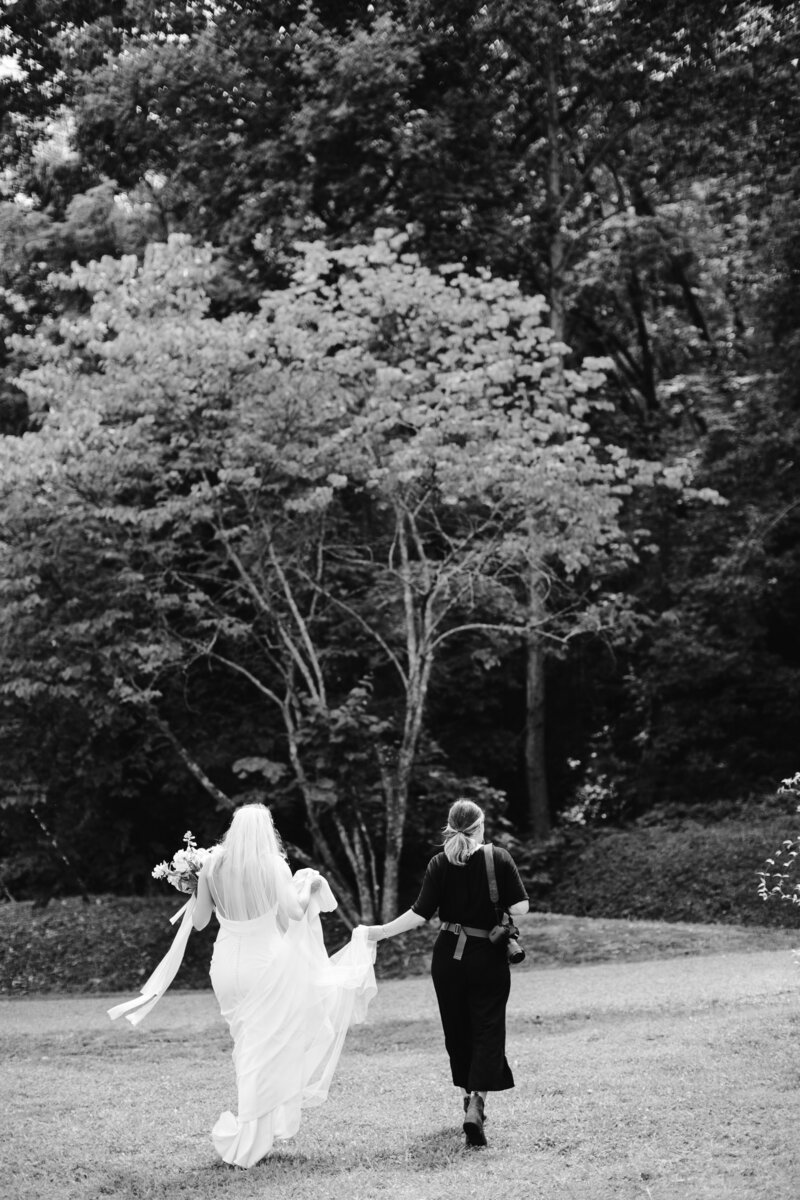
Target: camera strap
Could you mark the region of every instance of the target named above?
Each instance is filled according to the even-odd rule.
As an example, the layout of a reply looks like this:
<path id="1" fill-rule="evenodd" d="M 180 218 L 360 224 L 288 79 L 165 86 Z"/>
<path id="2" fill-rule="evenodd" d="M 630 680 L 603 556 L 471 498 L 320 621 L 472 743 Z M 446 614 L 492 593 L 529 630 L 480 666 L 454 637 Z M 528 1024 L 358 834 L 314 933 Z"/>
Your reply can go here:
<path id="1" fill-rule="evenodd" d="M 509 961 L 516 963 L 521 961 L 525 956 L 524 948 L 520 945 L 518 931 L 511 915 L 500 907 L 498 890 L 496 878 L 493 847 L 490 843 L 483 846 L 491 902 L 495 908 L 497 922 L 506 930 L 513 942 L 515 949 L 513 955 L 510 948 L 508 952 Z M 513 944 L 509 940 L 509 948 Z"/>
<path id="2" fill-rule="evenodd" d="M 491 902 L 497 907 L 499 903 L 499 895 L 497 886 L 492 843 L 488 843 L 483 846 Z"/>
<path id="3" fill-rule="evenodd" d="M 483 848 L 483 856 L 486 860 L 486 876 L 489 883 L 489 898 L 494 906 L 494 915 L 497 920 L 498 925 L 513 924 L 511 917 L 505 923 L 505 913 L 500 906 L 500 894 L 498 890 L 498 877 L 494 873 L 494 847 L 490 841 Z"/>
<path id="4" fill-rule="evenodd" d="M 496 918 L 499 925 L 503 925 L 515 929 L 513 918 L 500 906 L 498 889 L 496 877 L 493 846 L 489 843 L 483 846 L 488 883 L 491 902 L 495 908 Z"/>
<path id="5" fill-rule="evenodd" d="M 492 903 L 497 911 L 498 922 L 502 923 L 502 914 L 499 907 L 499 895 L 496 878 L 493 848 L 492 843 L 487 843 L 483 847 L 490 897 Z"/>

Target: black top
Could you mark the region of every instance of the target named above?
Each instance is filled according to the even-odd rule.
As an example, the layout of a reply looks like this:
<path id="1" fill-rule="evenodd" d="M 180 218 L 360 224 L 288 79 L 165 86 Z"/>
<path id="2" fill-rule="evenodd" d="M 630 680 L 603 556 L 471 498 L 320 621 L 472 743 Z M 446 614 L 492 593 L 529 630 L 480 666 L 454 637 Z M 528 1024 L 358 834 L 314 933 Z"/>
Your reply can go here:
<path id="1" fill-rule="evenodd" d="M 490 898 L 484 851 L 474 851 L 464 866 L 452 864 L 442 851 L 429 862 L 419 895 L 412 907 L 413 911 L 428 920 L 438 911 L 440 920 L 490 930 L 497 922 L 496 913 Z M 528 898 L 517 868 L 509 853 L 500 847 L 493 847 L 494 860 L 500 908 L 505 909 L 511 905 Z"/>

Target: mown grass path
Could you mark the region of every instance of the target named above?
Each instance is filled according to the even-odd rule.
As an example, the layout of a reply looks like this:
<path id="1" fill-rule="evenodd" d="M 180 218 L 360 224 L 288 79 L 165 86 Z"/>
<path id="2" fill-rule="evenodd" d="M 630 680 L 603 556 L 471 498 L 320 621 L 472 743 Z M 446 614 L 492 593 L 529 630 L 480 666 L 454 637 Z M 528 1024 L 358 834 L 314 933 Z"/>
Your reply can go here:
<path id="1" fill-rule="evenodd" d="M 796 1043 L 800 1020 L 800 974 L 785 950 L 527 970 L 515 977 L 509 1013 L 509 1053 L 519 1086 L 489 1099 L 488 1150 L 465 1150 L 459 1126 L 459 1101 L 449 1083 L 432 989 L 427 978 L 382 983 L 367 1024 L 352 1031 L 327 1106 L 309 1113 L 297 1139 L 251 1172 L 228 1169 L 217 1161 L 207 1135 L 218 1113 L 234 1101 L 229 1039 L 209 992 L 170 993 L 139 1030 L 108 1021 L 104 1009 L 116 998 L 91 996 L 0 1001 L 3 1065 L 0 1080 L 7 1116 L 0 1175 L 2 1200 L 65 1200 L 207 1198 L 443 1200 L 497 1196 L 507 1200 L 634 1200 L 788 1200 L 796 1194 L 800 1163 L 796 1126 L 800 1089 Z"/>

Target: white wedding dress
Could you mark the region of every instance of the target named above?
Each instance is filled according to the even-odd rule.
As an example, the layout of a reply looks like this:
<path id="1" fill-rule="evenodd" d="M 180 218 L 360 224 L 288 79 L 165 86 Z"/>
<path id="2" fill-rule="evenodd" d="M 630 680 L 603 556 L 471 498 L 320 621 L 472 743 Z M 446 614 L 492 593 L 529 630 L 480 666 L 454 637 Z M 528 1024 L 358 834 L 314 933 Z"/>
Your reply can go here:
<path id="1" fill-rule="evenodd" d="M 238 1113 L 223 1112 L 212 1131 L 213 1143 L 225 1163 L 251 1167 L 269 1153 L 275 1140 L 285 1140 L 297 1134 L 303 1109 L 324 1103 L 350 1025 L 363 1021 L 369 1003 L 376 992 L 374 972 L 375 944 L 367 941 L 365 928 L 354 932 L 348 945 L 329 959 L 323 941 L 319 912 L 334 909 L 335 901 L 325 880 L 312 897 L 304 919 L 290 922 L 286 933 L 281 933 L 274 910 L 252 920 L 232 921 L 218 914 L 219 927 L 210 970 L 213 989 L 231 1031 L 238 1095 Z"/>
<path id="2" fill-rule="evenodd" d="M 234 1042 L 233 1057 L 238 1092 L 237 1113 L 223 1112 L 212 1130 L 212 1141 L 224 1162 L 248 1169 L 269 1154 L 275 1141 L 289 1139 L 298 1132 L 302 1110 L 324 1103 L 349 1027 L 364 1020 L 369 1003 L 377 991 L 374 973 L 375 945 L 367 940 L 365 927 L 355 930 L 348 945 L 329 958 L 324 944 L 319 913 L 333 910 L 337 904 L 326 881 L 321 879 L 301 920 L 279 921 L 280 905 L 250 920 L 231 920 L 222 915 L 218 896 L 216 913 L 219 927 L 210 969 L 211 983 Z M 172 921 L 183 918 L 172 947 L 143 988 L 140 996 L 108 1010 L 113 1020 L 123 1014 L 134 1026 L 154 1007 L 178 970 L 191 929 L 191 917 L 196 901 L 194 895 Z M 288 883 L 300 891 L 308 871 L 300 870 L 293 878 L 284 867 Z"/>

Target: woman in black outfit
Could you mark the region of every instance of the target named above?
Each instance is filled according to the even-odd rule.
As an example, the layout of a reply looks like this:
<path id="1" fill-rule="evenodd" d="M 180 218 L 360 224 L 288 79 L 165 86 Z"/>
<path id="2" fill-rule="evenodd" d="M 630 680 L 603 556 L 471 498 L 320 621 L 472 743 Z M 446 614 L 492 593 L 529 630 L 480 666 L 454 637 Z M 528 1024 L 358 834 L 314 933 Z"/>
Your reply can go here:
<path id="1" fill-rule="evenodd" d="M 514 1080 L 505 1055 L 505 1011 L 510 988 L 510 974 L 505 943 L 492 944 L 487 933 L 498 921 L 490 895 L 485 854 L 483 850 L 484 814 L 476 804 L 462 799 L 452 805 L 444 835 L 444 850 L 429 862 L 418 898 L 409 910 L 388 924 L 367 927 L 371 941 L 391 937 L 424 924 L 438 911 L 443 926 L 434 946 L 431 969 L 454 1084 L 463 1091 L 465 1116 L 463 1126 L 469 1145 L 486 1145 L 483 1127 L 486 1092 L 513 1088 Z M 492 846 L 499 908 L 518 916 L 528 911 L 528 898 L 514 862 L 505 850 Z"/>

